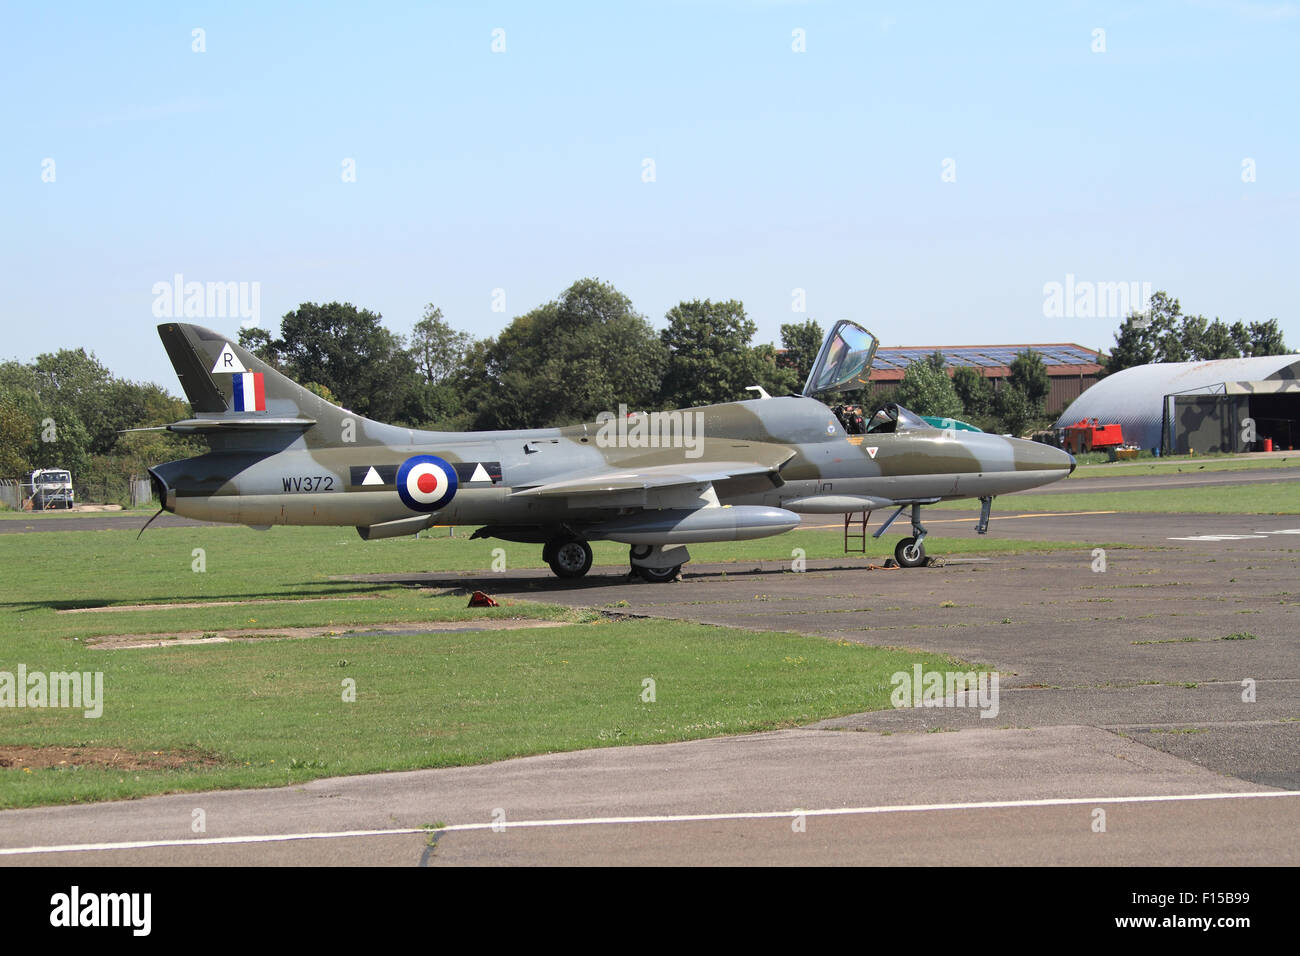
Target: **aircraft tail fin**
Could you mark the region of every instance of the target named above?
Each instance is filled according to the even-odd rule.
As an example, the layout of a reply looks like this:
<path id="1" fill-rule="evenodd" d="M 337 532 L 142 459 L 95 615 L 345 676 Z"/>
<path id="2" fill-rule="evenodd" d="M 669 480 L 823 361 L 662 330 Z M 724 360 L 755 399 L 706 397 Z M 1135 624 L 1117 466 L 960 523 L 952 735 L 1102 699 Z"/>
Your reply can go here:
<path id="1" fill-rule="evenodd" d="M 172 322 L 158 325 L 159 334 L 184 391 L 197 417 L 173 426 L 174 430 L 213 432 L 267 432 L 312 429 L 338 435 L 347 419 L 357 428 L 363 418 L 337 407 L 289 379 L 227 336 L 196 325 Z"/>

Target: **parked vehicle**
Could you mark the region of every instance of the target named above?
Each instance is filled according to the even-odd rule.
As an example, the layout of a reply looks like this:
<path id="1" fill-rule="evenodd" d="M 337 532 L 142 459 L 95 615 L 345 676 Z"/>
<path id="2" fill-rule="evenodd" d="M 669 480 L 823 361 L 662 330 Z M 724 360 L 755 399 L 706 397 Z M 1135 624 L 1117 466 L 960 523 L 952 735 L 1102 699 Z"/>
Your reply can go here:
<path id="1" fill-rule="evenodd" d="M 30 481 L 32 510 L 72 509 L 74 503 L 74 494 L 70 472 L 59 469 L 39 469 L 31 473 Z"/>

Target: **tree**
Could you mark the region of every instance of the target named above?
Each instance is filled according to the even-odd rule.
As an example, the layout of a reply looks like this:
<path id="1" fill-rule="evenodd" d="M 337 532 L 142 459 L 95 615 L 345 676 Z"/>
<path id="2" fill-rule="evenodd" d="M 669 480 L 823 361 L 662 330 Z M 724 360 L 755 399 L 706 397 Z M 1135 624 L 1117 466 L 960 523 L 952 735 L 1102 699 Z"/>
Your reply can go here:
<path id="1" fill-rule="evenodd" d="M 13 396 L 0 392 L 0 477 L 15 477 L 31 472 L 30 455 L 34 441 L 34 437 L 38 432 L 37 423 Z"/>
<path id="2" fill-rule="evenodd" d="M 780 396 L 799 392 L 807 378 L 800 379 L 796 370 L 781 364 L 775 346 L 769 343 L 761 343 L 753 347 L 753 352 L 757 362 L 758 377 L 754 383 L 762 387 L 772 396 Z"/>
<path id="3" fill-rule="evenodd" d="M 993 400 L 993 411 L 1003 430 L 1018 435 L 1025 433 L 1044 416 L 1046 400 L 1050 390 L 1050 379 L 1040 354 L 1032 350 L 1026 350 L 1019 353 L 1009 366 L 1009 375 L 1004 387 L 998 390 Z"/>
<path id="4" fill-rule="evenodd" d="M 1155 346 L 1146 332 L 1146 317 L 1133 314 L 1126 318 L 1120 328 L 1115 334 L 1115 345 L 1109 354 L 1101 357 L 1102 376 L 1116 373 L 1127 368 L 1153 363 L 1156 359 Z"/>
<path id="5" fill-rule="evenodd" d="M 381 315 L 346 303 L 333 302 L 321 305 L 308 302 L 281 319 L 280 337 L 269 345 L 282 362 L 286 373 L 297 381 L 314 383 L 328 389 L 343 406 L 369 417 L 385 421 L 401 421 L 409 404 L 415 380 L 415 362 L 405 350 L 402 339 L 381 325 Z"/>
<path id="6" fill-rule="evenodd" d="M 463 379 L 468 355 L 475 341 L 471 335 L 453 328 L 444 318 L 440 309 L 431 303 L 426 306 L 424 314 L 414 327 L 408 351 L 415 365 L 419 378 L 408 412 L 416 422 L 436 430 L 450 430 L 463 423 L 465 389 Z"/>
<path id="7" fill-rule="evenodd" d="M 1186 351 L 1181 335 L 1181 307 L 1178 300 L 1170 297 L 1163 290 L 1152 294 L 1147 314 L 1129 314 L 1115 336 L 1116 345 L 1104 362 L 1104 373 L 1111 374 L 1133 366 L 1155 362 L 1182 361 Z"/>
<path id="8" fill-rule="evenodd" d="M 117 444 L 119 429 L 136 426 L 132 386 L 113 378 L 106 368 L 82 348 L 39 355 L 29 366 L 10 361 L 0 366 L 0 396 L 10 408 L 9 430 L 13 433 L 18 415 L 30 423 L 27 441 L 5 457 L 25 462 L 32 468 L 60 467 L 75 471 L 86 469 L 92 455 L 108 453 Z"/>
<path id="9" fill-rule="evenodd" d="M 338 405 L 339 401 L 329 388 L 316 382 L 306 382 L 301 383 L 303 388 L 323 399 L 330 404 Z"/>
<path id="10" fill-rule="evenodd" d="M 430 303 L 425 309 L 422 319 L 415 324 L 408 350 L 419 372 L 430 385 L 441 385 L 463 367 L 465 356 L 473 340 L 469 334 L 453 328 L 444 320 L 442 310 Z"/>
<path id="11" fill-rule="evenodd" d="M 269 365 L 277 367 L 279 363 L 279 357 L 275 349 L 273 337 L 270 332 L 259 327 L 246 327 L 239 330 L 238 341 L 241 346 Z"/>
<path id="12" fill-rule="evenodd" d="M 1009 367 L 1008 386 L 1022 392 L 1030 408 L 1036 409 L 1036 414 L 1042 415 L 1050 388 L 1050 379 L 1040 354 L 1032 350 L 1020 351 Z"/>
<path id="13" fill-rule="evenodd" d="M 911 362 L 893 396 L 894 401 L 919 415 L 936 417 L 959 418 L 963 412 L 962 403 L 955 390 L 952 381 L 942 367 L 937 369 L 932 356 L 924 360 Z"/>
<path id="14" fill-rule="evenodd" d="M 1150 313 L 1129 315 L 1115 335 L 1116 346 L 1104 361 L 1104 373 L 1109 374 L 1138 365 L 1163 362 L 1199 361 L 1244 356 L 1279 355 L 1288 353 L 1277 319 L 1247 324 L 1237 320 L 1230 328 L 1217 317 L 1212 322 L 1200 315 L 1183 315 L 1178 301 L 1162 291 L 1152 295 Z"/>
<path id="15" fill-rule="evenodd" d="M 29 458 L 32 468 L 63 468 L 72 471 L 74 478 L 86 470 L 90 462 L 92 442 L 90 434 L 73 409 L 67 406 L 49 406 L 38 423 L 38 429 L 31 445 Z"/>
<path id="16" fill-rule="evenodd" d="M 1024 392 L 1017 388 L 1008 386 L 998 390 L 994 402 L 994 412 L 1002 430 L 1015 436 L 1024 435 L 1040 415 L 1030 404 Z"/>
<path id="17" fill-rule="evenodd" d="M 498 337 L 471 351 L 466 368 L 478 372 L 468 406 L 475 409 L 475 428 L 518 428 L 592 421 L 601 411 L 616 411 L 621 402 L 636 410 L 651 407 L 656 402 L 665 362 L 665 349 L 648 321 L 633 309 L 629 299 L 609 284 L 590 277 L 573 283 L 559 298 L 514 319 Z"/>
<path id="18" fill-rule="evenodd" d="M 991 383 L 973 366 L 962 366 L 955 369 L 952 379 L 954 389 L 964 409 L 963 418 L 967 420 L 978 419 L 986 419 L 992 411 L 993 391 Z"/>
<path id="19" fill-rule="evenodd" d="M 816 321 L 810 319 L 800 323 L 783 324 L 779 329 L 784 352 L 780 357 L 780 365 L 792 371 L 800 387 L 806 382 L 815 362 L 825 337 L 822 329 Z"/>
<path id="20" fill-rule="evenodd" d="M 1241 352 L 1234 339 L 1228 326 L 1217 318 L 1205 328 L 1197 344 L 1196 354 L 1198 358 L 1206 360 L 1240 357 Z"/>
<path id="21" fill-rule="evenodd" d="M 743 304 L 736 300 L 714 303 L 709 299 L 679 303 L 667 312 L 668 326 L 660 335 L 669 354 L 661 392 L 661 404 L 670 408 L 683 408 L 738 400 L 749 397 L 745 390 L 748 386 L 771 384 L 776 372 L 773 350 L 766 354 L 749 345 L 757 326 L 745 314 Z M 781 392 L 788 391 L 792 378 L 786 377 L 778 387 Z"/>
<path id="22" fill-rule="evenodd" d="M 0 363 L 0 475 L 13 476 L 39 468 L 68 468 L 77 487 L 107 501 L 126 501 L 129 475 L 139 474 L 159 462 L 201 453 L 203 441 L 162 432 L 123 432 L 127 429 L 157 426 L 190 417 L 190 407 L 155 384 L 133 382 L 116 378 L 90 354 L 79 349 L 41 355 L 29 366 L 13 362 Z"/>
<path id="23" fill-rule="evenodd" d="M 110 451 L 117 439 L 117 428 L 126 427 L 126 419 L 120 414 L 112 389 L 113 375 L 91 354 L 79 348 L 38 355 L 33 364 L 37 391 L 49 414 L 57 410 L 56 420 L 70 421 L 74 417 L 88 437 L 87 453 L 100 454 Z"/>
<path id="24" fill-rule="evenodd" d="M 1277 318 L 1261 322 L 1253 322 L 1246 328 L 1241 321 L 1236 322 L 1230 330 L 1230 334 L 1244 356 L 1263 356 L 1289 354 L 1289 350 L 1284 342 Z"/>

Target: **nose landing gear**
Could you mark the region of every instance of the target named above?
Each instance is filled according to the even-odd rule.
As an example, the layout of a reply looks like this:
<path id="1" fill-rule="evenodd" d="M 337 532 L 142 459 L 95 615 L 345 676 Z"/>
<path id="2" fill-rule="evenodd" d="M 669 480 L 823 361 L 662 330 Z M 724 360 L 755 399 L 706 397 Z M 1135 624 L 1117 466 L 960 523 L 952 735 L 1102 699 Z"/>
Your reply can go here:
<path id="1" fill-rule="evenodd" d="M 909 537 L 899 541 L 895 548 L 895 558 L 900 567 L 913 568 L 922 566 L 927 562 L 924 547 L 924 541 L 913 537 Z"/>
<path id="2" fill-rule="evenodd" d="M 912 536 L 901 540 L 895 547 L 895 559 L 900 567 L 909 568 L 921 567 L 927 564 L 924 543 L 927 532 L 920 519 L 922 502 L 912 502 L 911 506 L 911 526 Z M 908 505 L 900 505 L 894 513 L 872 536 L 876 538 L 881 536 Z"/>

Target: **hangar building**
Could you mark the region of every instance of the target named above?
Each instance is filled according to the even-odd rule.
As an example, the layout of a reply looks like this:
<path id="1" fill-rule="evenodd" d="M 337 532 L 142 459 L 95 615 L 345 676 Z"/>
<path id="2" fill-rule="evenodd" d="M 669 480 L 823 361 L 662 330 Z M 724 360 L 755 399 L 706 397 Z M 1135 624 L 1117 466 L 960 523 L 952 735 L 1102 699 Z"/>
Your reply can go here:
<path id="1" fill-rule="evenodd" d="M 1120 423 L 1125 441 L 1147 449 L 1160 449 L 1162 454 L 1261 451 L 1269 438 L 1275 450 L 1293 449 L 1300 436 L 1300 354 L 1155 364 L 1131 367 L 1102 379 L 1069 404 L 1056 423 L 1058 429 L 1084 419 L 1097 419 L 1100 424 Z M 1247 441 L 1249 418 L 1254 421 L 1256 441 Z"/>
<path id="2" fill-rule="evenodd" d="M 974 367 L 997 390 L 1010 374 L 1010 365 L 1020 351 L 1034 351 L 1040 354 L 1049 377 L 1050 387 L 1045 406 L 1049 412 L 1062 409 L 1098 380 L 1101 368 L 1098 352 L 1073 343 L 971 346 L 883 347 L 877 349 L 869 379 L 874 385 L 873 400 L 884 400 L 892 393 L 911 363 L 924 360 L 936 350 L 943 354 L 950 370 L 963 366 Z"/>

